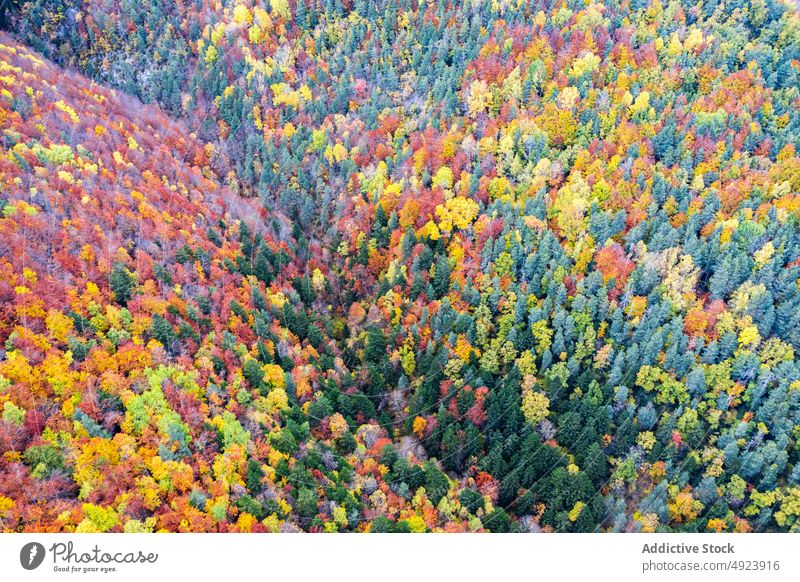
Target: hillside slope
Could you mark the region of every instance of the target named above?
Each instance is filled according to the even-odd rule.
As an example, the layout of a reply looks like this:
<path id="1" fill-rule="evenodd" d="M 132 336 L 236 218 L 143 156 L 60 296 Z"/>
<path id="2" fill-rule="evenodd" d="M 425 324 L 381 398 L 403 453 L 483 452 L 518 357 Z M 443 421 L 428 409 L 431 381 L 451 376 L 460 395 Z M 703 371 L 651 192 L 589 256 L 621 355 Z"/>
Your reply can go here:
<path id="1" fill-rule="evenodd" d="M 181 121 L 161 144 L 170 120 L 155 109 L 94 87 L 108 102 L 90 99 L 80 76 L 63 75 L 64 97 L 36 78 L 60 75 L 50 66 L 8 53 L 5 87 L 7 201 L 3 333 L 8 348 L 0 364 L 6 455 L 8 527 L 218 529 L 341 531 L 715 531 L 798 530 L 800 489 L 800 155 L 800 15 L 784 2 L 468 2 L 337 2 L 322 0 L 195 2 L 23 1 L 15 18 L 21 38 L 94 78 L 158 103 Z M 25 83 L 46 93 L 52 108 L 27 96 Z M 57 385 L 63 370 L 75 375 L 69 389 Z M 63 499 L 51 492 L 65 482 Z"/>

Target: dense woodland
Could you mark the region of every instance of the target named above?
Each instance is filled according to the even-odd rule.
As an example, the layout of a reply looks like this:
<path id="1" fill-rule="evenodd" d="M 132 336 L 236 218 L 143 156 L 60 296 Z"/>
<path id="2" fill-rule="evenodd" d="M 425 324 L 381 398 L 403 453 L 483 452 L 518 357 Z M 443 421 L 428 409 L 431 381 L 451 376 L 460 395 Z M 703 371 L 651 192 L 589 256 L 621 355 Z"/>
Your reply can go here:
<path id="1" fill-rule="evenodd" d="M 768 0 L 689 1 L 503 0 L 35 0 L 3 4 L 0 58 L 0 527 L 4 531 L 169 532 L 387 532 L 800 531 L 800 13 L 791 3 Z"/>

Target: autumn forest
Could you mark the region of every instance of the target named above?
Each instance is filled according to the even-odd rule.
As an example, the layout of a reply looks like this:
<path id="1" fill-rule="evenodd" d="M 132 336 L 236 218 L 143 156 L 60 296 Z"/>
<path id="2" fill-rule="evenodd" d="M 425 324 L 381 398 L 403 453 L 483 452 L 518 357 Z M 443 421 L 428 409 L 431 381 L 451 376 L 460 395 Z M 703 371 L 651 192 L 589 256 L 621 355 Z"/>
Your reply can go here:
<path id="1" fill-rule="evenodd" d="M 800 9 L 790 0 L 17 0 L 0 7 L 0 491 L 0 530 L 8 532 L 800 532 Z"/>

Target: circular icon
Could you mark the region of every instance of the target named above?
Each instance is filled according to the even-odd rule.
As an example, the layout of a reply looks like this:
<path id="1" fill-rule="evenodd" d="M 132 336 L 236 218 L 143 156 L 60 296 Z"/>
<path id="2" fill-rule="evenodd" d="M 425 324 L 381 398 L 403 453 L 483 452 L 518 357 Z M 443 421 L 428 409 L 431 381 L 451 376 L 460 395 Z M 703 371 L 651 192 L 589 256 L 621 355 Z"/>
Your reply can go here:
<path id="1" fill-rule="evenodd" d="M 20 562 L 23 568 L 27 570 L 33 570 L 41 565 L 45 557 L 46 552 L 44 546 L 37 542 L 30 542 L 23 546 L 20 552 Z"/>

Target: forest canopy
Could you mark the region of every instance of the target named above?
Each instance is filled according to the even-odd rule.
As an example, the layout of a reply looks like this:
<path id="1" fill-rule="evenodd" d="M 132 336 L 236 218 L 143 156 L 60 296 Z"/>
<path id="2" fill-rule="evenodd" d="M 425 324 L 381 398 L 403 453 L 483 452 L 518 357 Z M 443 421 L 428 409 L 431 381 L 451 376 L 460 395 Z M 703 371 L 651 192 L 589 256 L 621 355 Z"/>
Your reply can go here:
<path id="1" fill-rule="evenodd" d="M 772 0 L 641 1 L 515 0 L 188 0 L 31 0 L 3 5 L 0 51 L 0 526 L 6 532 L 463 532 L 713 532 L 800 531 L 800 13 L 794 4 Z"/>

